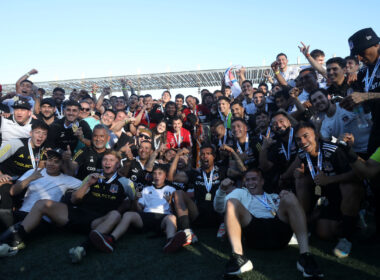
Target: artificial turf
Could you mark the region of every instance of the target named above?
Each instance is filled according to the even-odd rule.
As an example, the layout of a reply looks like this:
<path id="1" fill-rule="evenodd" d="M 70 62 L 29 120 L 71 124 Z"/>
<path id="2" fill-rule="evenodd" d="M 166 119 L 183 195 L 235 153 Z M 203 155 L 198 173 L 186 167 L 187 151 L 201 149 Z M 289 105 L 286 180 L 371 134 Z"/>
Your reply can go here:
<path id="1" fill-rule="evenodd" d="M 222 242 L 215 237 L 217 231 L 208 229 L 196 230 L 199 239 L 199 243 L 187 247 L 175 254 L 166 255 L 161 251 L 164 244 L 164 237 L 154 237 L 150 234 L 130 234 L 125 236 L 118 242 L 113 254 L 105 254 L 91 249 L 81 264 L 71 264 L 68 254 L 70 248 L 81 243 L 84 239 L 83 235 L 64 232 L 57 232 L 35 238 L 27 244 L 26 248 L 13 257 L 0 259 L 0 279 L 14 280 L 19 279 L 90 279 L 94 280 L 103 279 L 223 279 L 224 266 L 229 257 L 230 249 L 228 242 Z M 355 280 L 380 279 L 380 259 L 377 254 L 380 250 L 380 244 L 367 244 L 357 241 L 353 246 L 352 253 L 349 258 L 340 260 L 333 256 L 331 252 L 336 242 L 329 242 L 311 238 L 311 252 L 316 256 L 316 260 L 325 274 L 325 279 L 346 279 Z M 270 251 L 247 249 L 244 254 L 253 261 L 254 270 L 243 275 L 241 279 L 302 279 L 301 273 L 296 270 L 296 263 L 298 256 L 298 247 L 290 246 L 282 250 Z"/>

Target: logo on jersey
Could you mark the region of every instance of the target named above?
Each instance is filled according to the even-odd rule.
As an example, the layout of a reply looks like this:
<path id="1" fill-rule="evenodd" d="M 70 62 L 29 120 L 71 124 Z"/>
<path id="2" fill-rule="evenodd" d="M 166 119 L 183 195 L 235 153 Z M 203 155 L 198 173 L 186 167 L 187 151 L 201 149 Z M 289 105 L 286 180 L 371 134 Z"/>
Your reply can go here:
<path id="1" fill-rule="evenodd" d="M 21 154 L 20 153 L 19 158 L 24 158 L 24 156 L 25 155 Z"/>
<path id="2" fill-rule="evenodd" d="M 118 185 L 114 184 L 113 183 L 110 187 L 109 191 L 114 194 L 118 192 Z"/>
<path id="3" fill-rule="evenodd" d="M 90 162 L 92 162 L 93 164 L 94 160 L 93 156 L 92 155 L 90 158 Z"/>

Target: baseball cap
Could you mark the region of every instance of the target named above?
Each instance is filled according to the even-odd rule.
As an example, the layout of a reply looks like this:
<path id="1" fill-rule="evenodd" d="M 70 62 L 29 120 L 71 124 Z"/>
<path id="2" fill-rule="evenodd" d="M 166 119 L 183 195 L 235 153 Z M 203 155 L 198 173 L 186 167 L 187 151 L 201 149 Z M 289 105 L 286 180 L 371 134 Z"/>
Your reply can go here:
<path id="1" fill-rule="evenodd" d="M 57 106 L 56 105 L 56 103 L 54 99 L 52 98 L 44 98 L 41 102 L 41 106 L 45 104 L 47 104 L 53 107 Z"/>
<path id="2" fill-rule="evenodd" d="M 349 37 L 348 41 L 351 53 L 351 56 L 357 55 L 362 52 L 368 48 L 373 46 L 379 43 L 380 39 L 377 35 L 372 28 L 366 28 L 360 30 L 355 33 L 350 37 Z"/>
<path id="3" fill-rule="evenodd" d="M 15 108 L 20 108 L 24 109 L 31 110 L 32 107 L 29 102 L 25 99 L 21 98 L 17 98 L 17 96 L 15 96 L 16 99 L 13 105 L 12 104 L 12 108 L 17 109 Z"/>

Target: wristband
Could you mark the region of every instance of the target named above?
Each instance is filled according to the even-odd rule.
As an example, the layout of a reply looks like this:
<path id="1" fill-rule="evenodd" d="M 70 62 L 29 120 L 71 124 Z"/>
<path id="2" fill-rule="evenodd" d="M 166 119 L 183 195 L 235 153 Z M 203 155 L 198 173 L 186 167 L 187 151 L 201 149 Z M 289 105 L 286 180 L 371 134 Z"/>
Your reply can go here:
<path id="1" fill-rule="evenodd" d="M 280 74 L 280 71 L 278 69 L 275 73 L 276 75 Z"/>

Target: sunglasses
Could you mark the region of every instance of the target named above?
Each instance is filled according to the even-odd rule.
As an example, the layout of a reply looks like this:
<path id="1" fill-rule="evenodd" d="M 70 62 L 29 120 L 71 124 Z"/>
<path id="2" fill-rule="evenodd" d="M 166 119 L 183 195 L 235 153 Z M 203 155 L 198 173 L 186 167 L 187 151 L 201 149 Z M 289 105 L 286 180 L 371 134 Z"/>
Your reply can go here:
<path id="1" fill-rule="evenodd" d="M 139 137 L 144 139 L 147 140 L 151 139 L 152 138 L 147 135 L 145 135 L 141 134 L 140 136 L 139 134 Z"/>
<path id="2" fill-rule="evenodd" d="M 90 108 L 83 108 L 79 109 L 82 111 L 86 111 L 86 112 L 90 111 Z"/>

